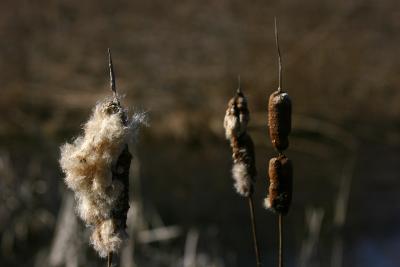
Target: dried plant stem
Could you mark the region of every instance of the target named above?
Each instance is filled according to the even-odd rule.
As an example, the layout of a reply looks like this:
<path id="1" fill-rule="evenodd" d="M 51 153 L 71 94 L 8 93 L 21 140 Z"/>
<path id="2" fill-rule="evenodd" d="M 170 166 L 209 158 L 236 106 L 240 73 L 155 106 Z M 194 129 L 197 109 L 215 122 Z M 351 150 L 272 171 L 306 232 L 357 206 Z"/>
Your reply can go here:
<path id="1" fill-rule="evenodd" d="M 260 256 L 258 243 L 257 232 L 256 224 L 254 207 L 253 200 L 252 196 L 250 195 L 248 198 L 250 212 L 250 216 L 252 229 L 252 233 L 254 246 L 256 261 L 256 266 L 259 267 L 261 266 L 261 261 Z"/>
<path id="2" fill-rule="evenodd" d="M 113 93 L 114 101 L 115 99 L 118 103 L 119 106 L 119 103 L 117 98 L 116 87 L 116 82 L 112 59 L 111 50 L 112 49 L 108 48 L 108 57 L 109 63 L 110 81 L 110 87 Z M 113 256 L 112 252 L 109 252 L 107 256 L 107 266 L 110 267 L 112 266 L 112 260 Z M 128 176 L 129 174 L 129 166 L 128 168 Z M 130 164 L 130 161 L 129 162 Z M 129 209 L 129 206 L 128 207 Z"/>
<path id="3" fill-rule="evenodd" d="M 117 100 L 116 83 L 115 75 L 114 70 L 112 59 L 111 50 L 112 49 L 108 48 L 108 54 L 109 64 L 110 82 L 110 87 L 113 93 L 114 100 Z"/>
<path id="4" fill-rule="evenodd" d="M 279 240 L 278 248 L 279 254 L 278 256 L 279 260 L 278 265 L 279 267 L 283 267 L 283 215 L 279 214 L 278 216 Z"/>
<path id="5" fill-rule="evenodd" d="M 112 262 L 113 254 L 114 253 L 110 252 L 108 254 L 108 259 L 107 264 L 108 262 L 107 266 L 109 267 L 112 267 Z"/>
<path id="6" fill-rule="evenodd" d="M 279 81 L 278 92 L 281 92 L 282 88 L 282 62 L 280 50 L 279 44 L 279 40 L 277 26 L 277 20 L 275 16 L 274 20 L 275 32 L 275 38 L 277 50 L 278 55 L 278 59 L 279 77 Z"/>

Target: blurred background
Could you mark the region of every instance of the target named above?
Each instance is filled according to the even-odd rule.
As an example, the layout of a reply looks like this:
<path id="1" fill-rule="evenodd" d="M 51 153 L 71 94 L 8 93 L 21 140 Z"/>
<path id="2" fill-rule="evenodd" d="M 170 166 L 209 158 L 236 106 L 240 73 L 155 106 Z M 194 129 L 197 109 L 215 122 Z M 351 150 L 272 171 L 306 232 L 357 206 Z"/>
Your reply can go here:
<path id="1" fill-rule="evenodd" d="M 272 20 L 277 16 L 283 62 L 283 87 L 291 96 L 293 103 L 293 129 L 288 157 L 294 161 L 295 175 L 293 202 L 290 213 L 285 219 L 285 248 L 286 266 L 368 266 L 392 267 L 400 265 L 400 92 L 400 6 L 397 0 L 318 1 L 314 0 L 272 1 L 160 1 L 52 0 L 22 1 L 2 0 L 0 7 L 0 266 L 106 266 L 88 245 L 88 232 L 74 214 L 73 196 L 65 186 L 59 164 L 59 146 L 77 136 L 96 102 L 110 95 L 106 51 L 111 46 L 119 92 L 124 95 L 123 104 L 131 109 L 148 111 L 151 126 L 142 131 L 140 144 L 135 148 L 131 174 L 131 207 L 128 221 L 130 238 L 114 263 L 124 267 L 171 266 L 193 267 L 254 266 L 247 202 L 235 193 L 230 175 L 231 155 L 229 144 L 224 138 L 222 123 L 227 103 L 237 89 L 237 77 L 241 74 L 242 88 L 248 99 L 251 113 L 250 132 L 255 142 L 258 173 L 255 196 L 258 229 L 264 266 L 277 266 L 277 218 L 261 206 L 268 184 L 266 171 L 268 159 L 275 155 L 267 133 L 267 96 L 277 88 L 277 60 Z"/>

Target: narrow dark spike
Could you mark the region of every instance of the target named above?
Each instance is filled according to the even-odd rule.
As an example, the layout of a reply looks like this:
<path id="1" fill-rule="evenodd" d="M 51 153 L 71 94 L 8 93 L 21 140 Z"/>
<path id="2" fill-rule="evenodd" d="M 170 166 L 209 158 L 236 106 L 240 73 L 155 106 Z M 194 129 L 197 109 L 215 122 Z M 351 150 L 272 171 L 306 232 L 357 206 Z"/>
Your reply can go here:
<path id="1" fill-rule="evenodd" d="M 113 65 L 111 51 L 109 47 L 108 49 L 108 55 L 109 63 L 110 81 L 110 87 L 113 93 L 115 100 L 117 97 L 116 86 L 116 82 L 114 70 Z"/>
<path id="2" fill-rule="evenodd" d="M 274 20 L 275 24 L 275 38 L 277 50 L 278 55 L 278 59 L 279 75 L 279 80 L 278 91 L 280 92 L 282 89 L 282 65 L 281 54 L 279 44 L 278 32 L 277 27 L 277 20 L 275 16 Z"/>
<path id="3" fill-rule="evenodd" d="M 236 94 L 241 94 L 242 93 L 241 88 L 241 78 L 239 74 L 238 76 L 238 87 L 236 92 L 238 93 Z"/>

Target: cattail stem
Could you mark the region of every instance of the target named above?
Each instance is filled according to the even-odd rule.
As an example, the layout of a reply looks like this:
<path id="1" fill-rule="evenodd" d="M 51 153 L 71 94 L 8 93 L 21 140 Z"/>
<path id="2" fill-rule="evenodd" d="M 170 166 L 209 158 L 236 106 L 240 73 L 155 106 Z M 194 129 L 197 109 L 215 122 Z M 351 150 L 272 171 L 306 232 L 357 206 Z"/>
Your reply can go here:
<path id="1" fill-rule="evenodd" d="M 256 266 L 259 267 L 261 266 L 261 263 L 259 249 L 257 235 L 256 225 L 254 208 L 253 199 L 251 195 L 248 198 L 250 213 L 250 217 L 251 221 L 252 229 L 253 240 L 255 253 L 256 261 Z"/>
<path id="2" fill-rule="evenodd" d="M 278 265 L 279 267 L 283 267 L 283 248 L 282 250 L 283 244 L 283 215 L 279 214 L 278 216 L 279 240 L 278 248 L 279 252 L 279 260 Z"/>
<path id="3" fill-rule="evenodd" d="M 278 57 L 278 61 L 279 75 L 279 79 L 278 92 L 281 92 L 282 88 L 282 62 L 280 50 L 279 44 L 279 40 L 277 26 L 277 20 L 275 16 L 274 20 L 275 24 L 275 39 L 277 51 Z"/>
<path id="4" fill-rule="evenodd" d="M 107 264 L 108 262 L 107 266 L 109 267 L 112 267 L 112 260 L 113 256 L 112 252 L 109 252 L 108 255 L 108 259 Z"/>
<path id="5" fill-rule="evenodd" d="M 111 50 L 112 49 L 108 48 L 108 55 L 109 65 L 110 83 L 110 87 L 113 94 L 114 99 L 119 105 L 118 94 L 117 96 L 116 85 L 116 81 L 113 64 L 111 52 Z"/>

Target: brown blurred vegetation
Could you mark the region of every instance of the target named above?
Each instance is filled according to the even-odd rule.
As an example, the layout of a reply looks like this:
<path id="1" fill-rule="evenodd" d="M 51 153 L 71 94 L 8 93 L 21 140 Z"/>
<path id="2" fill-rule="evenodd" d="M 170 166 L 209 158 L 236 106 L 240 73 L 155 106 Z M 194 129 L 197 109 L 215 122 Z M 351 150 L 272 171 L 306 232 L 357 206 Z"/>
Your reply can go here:
<path id="1" fill-rule="evenodd" d="M 48 252 L 56 224 L 58 211 L 66 191 L 58 165 L 59 145 L 76 136 L 97 100 L 109 95 L 106 48 L 112 48 L 119 92 L 125 95 L 124 105 L 149 112 L 151 128 L 144 130 L 138 152 L 140 162 L 141 192 L 144 210 L 156 209 L 166 225 L 180 225 L 185 231 L 192 228 L 199 229 L 199 250 L 229 266 L 248 266 L 252 256 L 246 205 L 234 194 L 229 174 L 230 162 L 229 147 L 223 136 L 222 121 L 226 105 L 237 86 L 237 76 L 241 74 L 243 90 L 248 97 L 252 118 L 250 126 L 256 142 L 259 173 L 256 192 L 258 219 L 265 263 L 272 263 L 275 256 L 275 220 L 261 208 L 261 201 L 266 192 L 266 160 L 273 154 L 266 132 L 266 105 L 268 96 L 277 86 L 277 63 L 273 32 L 273 17 L 277 15 L 284 68 L 283 86 L 290 93 L 294 106 L 294 128 L 289 155 L 295 164 L 295 191 L 293 207 L 287 221 L 288 266 L 299 266 L 298 259 L 309 257 L 310 266 L 328 266 L 331 261 L 331 248 L 336 236 L 344 236 L 344 266 L 396 266 L 400 261 L 397 251 L 400 247 L 400 198 L 398 194 L 400 167 L 400 51 L 400 6 L 397 0 L 367 1 L 238 1 L 117 1 L 93 0 L 74 1 L 58 0 L 19 1 L 5 0 L 0 4 L 0 166 L 0 229 L 1 247 L 0 266 L 43 266 L 40 260 Z M 299 255 L 308 234 L 304 211 L 309 207 L 324 209 L 324 216 L 318 245 L 309 256 Z M 346 223 L 337 225 L 334 207 L 342 188 L 349 188 Z M 180 253 L 186 239 L 182 237 L 156 246 L 158 253 Z M 146 256 L 146 248 L 134 252 L 142 266 L 170 266 L 165 263 L 146 264 L 152 257 Z M 352 184 L 342 187 L 342 181 L 350 180 Z"/>

